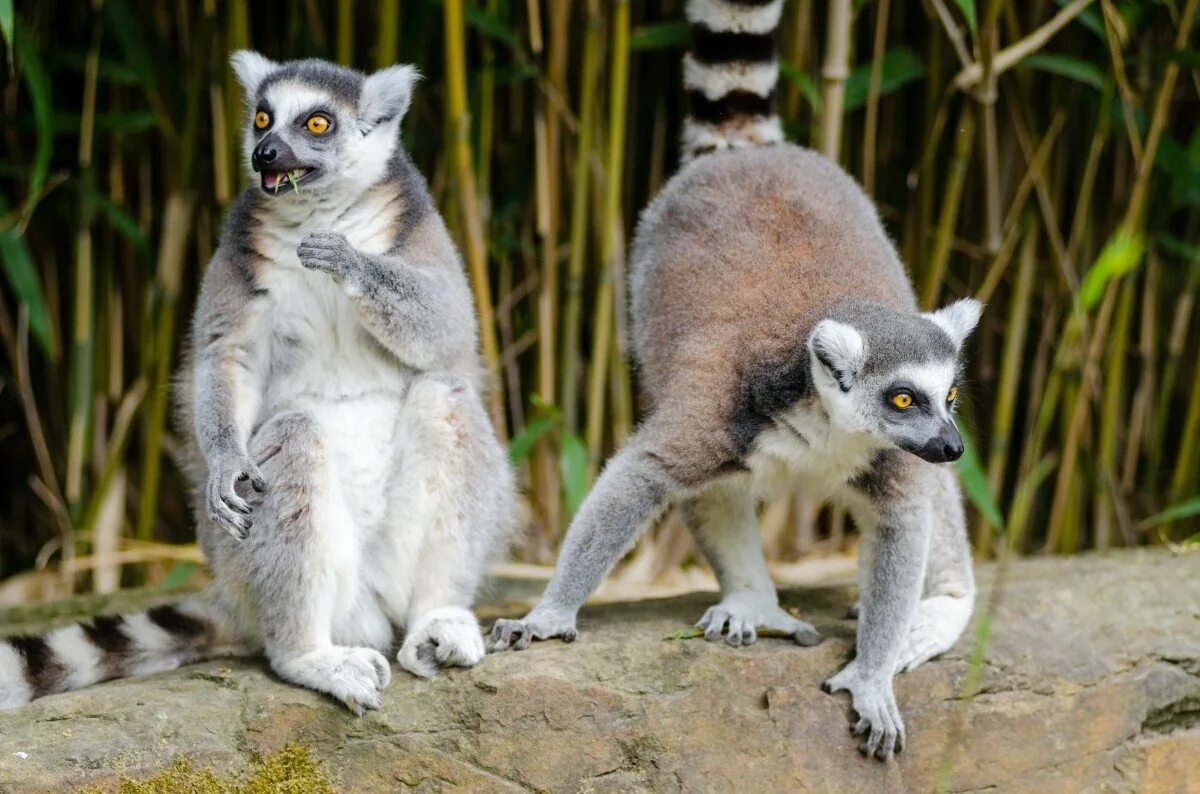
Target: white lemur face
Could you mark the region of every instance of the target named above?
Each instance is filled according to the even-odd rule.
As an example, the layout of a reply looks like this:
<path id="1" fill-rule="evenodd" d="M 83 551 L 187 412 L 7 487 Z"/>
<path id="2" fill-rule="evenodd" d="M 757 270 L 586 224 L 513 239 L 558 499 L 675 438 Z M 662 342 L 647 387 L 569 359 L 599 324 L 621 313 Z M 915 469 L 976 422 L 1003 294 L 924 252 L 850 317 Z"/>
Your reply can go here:
<path id="1" fill-rule="evenodd" d="M 958 397 L 960 354 L 963 342 L 978 322 L 983 305 L 972 299 L 964 299 L 935 312 L 914 316 L 883 307 L 851 317 L 821 320 L 808 339 L 811 369 L 817 392 L 833 424 L 846 431 L 867 434 L 937 464 L 955 460 L 962 455 L 963 441 L 952 416 Z"/>
<path id="2" fill-rule="evenodd" d="M 368 76 L 344 67 L 314 59 L 275 63 L 255 52 L 242 50 L 233 54 L 231 62 L 246 95 L 244 155 L 248 169 L 261 180 L 261 188 L 272 197 L 294 194 L 293 200 L 322 199 L 346 190 L 355 195 L 384 176 L 398 141 L 399 124 L 410 104 L 412 87 L 419 75 L 412 66 L 393 66 Z"/>

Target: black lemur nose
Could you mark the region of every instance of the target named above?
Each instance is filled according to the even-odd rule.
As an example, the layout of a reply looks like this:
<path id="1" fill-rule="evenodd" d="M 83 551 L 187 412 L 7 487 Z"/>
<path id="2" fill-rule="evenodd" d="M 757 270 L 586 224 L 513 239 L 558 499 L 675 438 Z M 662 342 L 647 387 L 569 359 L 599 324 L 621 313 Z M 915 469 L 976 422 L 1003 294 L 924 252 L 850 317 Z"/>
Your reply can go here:
<path id="1" fill-rule="evenodd" d="M 957 461 L 962 456 L 964 449 L 963 443 L 960 439 L 944 444 L 943 453 L 947 462 Z"/>
<path id="2" fill-rule="evenodd" d="M 256 170 L 260 170 L 263 166 L 271 164 L 277 159 L 278 153 L 277 149 L 273 147 L 264 147 L 260 146 L 252 152 L 252 167 Z"/>

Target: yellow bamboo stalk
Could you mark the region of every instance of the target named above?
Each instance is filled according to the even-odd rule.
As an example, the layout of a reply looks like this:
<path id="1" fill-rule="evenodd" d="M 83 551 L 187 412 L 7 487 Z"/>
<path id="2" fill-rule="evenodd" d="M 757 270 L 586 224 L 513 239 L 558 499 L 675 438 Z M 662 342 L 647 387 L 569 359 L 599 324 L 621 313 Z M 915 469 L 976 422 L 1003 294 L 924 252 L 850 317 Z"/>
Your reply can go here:
<path id="1" fill-rule="evenodd" d="M 612 24 L 611 67 L 607 152 L 605 163 L 605 177 L 601 247 L 602 268 L 597 293 L 593 331 L 593 347 L 589 370 L 587 415 L 585 427 L 585 439 L 589 461 L 589 476 L 594 477 L 599 465 L 603 440 L 607 373 L 613 337 L 615 303 L 614 260 L 623 241 L 619 210 L 622 185 L 628 82 L 630 14 L 629 0 L 617 0 Z"/>
<path id="2" fill-rule="evenodd" d="M 877 7 L 871 71 L 870 75 L 864 128 L 863 157 L 863 185 L 867 195 L 875 195 L 875 181 L 878 123 L 878 110 L 882 80 L 882 69 L 885 50 L 890 4 L 890 0 L 879 0 Z"/>
<path id="3" fill-rule="evenodd" d="M 851 0 L 829 0 L 826 39 L 826 52 L 821 72 L 822 80 L 822 103 L 819 144 L 818 150 L 836 163 L 839 159 L 841 145 L 846 81 L 849 76 L 850 38 L 852 19 Z"/>
<path id="4" fill-rule="evenodd" d="M 486 241 L 472 162 L 470 129 L 471 125 L 467 99 L 465 41 L 465 23 L 462 0 L 444 0 L 444 38 L 447 112 L 451 134 L 450 143 L 465 235 L 467 264 L 480 323 L 481 339 L 484 357 L 494 382 L 499 383 L 500 363 L 491 290 L 488 278 Z M 493 388 L 492 413 L 499 433 L 505 436 L 505 426 L 502 393 Z"/>
<path id="5" fill-rule="evenodd" d="M 951 161 L 948 169 L 933 249 L 921 292 L 921 304 L 927 309 L 933 308 L 941 290 L 949 259 L 961 204 L 961 198 L 974 132 L 974 116 L 965 108 L 961 115 Z"/>

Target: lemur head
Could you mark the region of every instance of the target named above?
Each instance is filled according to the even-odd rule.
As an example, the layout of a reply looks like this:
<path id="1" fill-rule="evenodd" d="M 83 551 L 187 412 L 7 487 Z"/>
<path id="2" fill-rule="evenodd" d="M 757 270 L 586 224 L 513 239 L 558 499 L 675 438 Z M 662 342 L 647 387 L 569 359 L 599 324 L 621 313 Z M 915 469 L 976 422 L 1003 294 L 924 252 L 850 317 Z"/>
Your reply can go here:
<path id="1" fill-rule="evenodd" d="M 340 191 L 358 192 L 382 178 L 397 146 L 399 124 L 409 106 L 417 71 L 412 66 L 393 66 L 368 75 L 324 61 L 312 59 L 276 63 L 253 51 L 244 50 L 233 53 L 230 61 L 246 95 L 244 154 L 248 169 L 260 176 L 262 189 L 272 197 L 294 193 L 321 198 Z"/>
<path id="2" fill-rule="evenodd" d="M 833 424 L 843 430 L 870 435 L 936 464 L 956 460 L 963 453 L 963 441 L 952 417 L 957 402 L 961 348 L 978 321 L 983 307 L 977 300 L 967 298 L 930 313 L 914 315 L 879 305 L 850 314 L 839 313 L 816 324 L 807 341 L 815 388 Z"/>

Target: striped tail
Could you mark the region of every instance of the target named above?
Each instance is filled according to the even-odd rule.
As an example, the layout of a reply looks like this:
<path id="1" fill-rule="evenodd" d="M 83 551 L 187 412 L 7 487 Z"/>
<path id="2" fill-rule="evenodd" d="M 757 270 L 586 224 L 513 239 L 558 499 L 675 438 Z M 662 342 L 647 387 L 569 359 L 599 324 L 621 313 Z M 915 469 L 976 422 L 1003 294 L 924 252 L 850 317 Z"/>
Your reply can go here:
<path id="1" fill-rule="evenodd" d="M 688 0 L 685 13 L 692 28 L 692 48 L 684 57 L 684 82 L 688 97 L 689 109 L 683 132 L 683 162 L 704 154 L 723 149 L 778 143 L 783 139 L 781 125 L 774 106 L 775 89 L 779 73 L 775 33 L 780 21 L 783 0 Z"/>
<path id="2" fill-rule="evenodd" d="M 236 654 L 237 650 L 216 618 L 216 613 L 206 601 L 199 597 L 176 606 L 161 606 L 127 616 L 97 617 L 88 622 L 67 625 L 52 630 L 44 636 L 13 636 L 0 639 L 0 709 L 13 708 L 45 695 L 82 688 L 104 680 L 148 674 L 163 671 L 206 658 Z"/>

